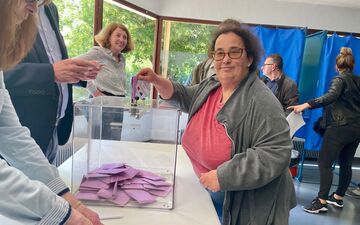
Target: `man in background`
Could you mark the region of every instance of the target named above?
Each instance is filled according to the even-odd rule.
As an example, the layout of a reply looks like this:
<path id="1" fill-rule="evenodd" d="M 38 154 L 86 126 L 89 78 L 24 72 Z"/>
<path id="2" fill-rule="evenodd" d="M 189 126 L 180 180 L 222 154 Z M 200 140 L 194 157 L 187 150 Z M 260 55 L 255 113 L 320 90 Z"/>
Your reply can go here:
<path id="1" fill-rule="evenodd" d="M 292 80 L 283 73 L 283 61 L 282 57 L 278 54 L 272 54 L 267 57 L 262 67 L 262 71 L 265 76 L 261 78 L 264 82 L 270 89 L 280 102 L 283 108 L 286 115 L 290 114 L 291 110 L 287 109 L 290 106 L 298 104 L 299 95 L 298 91 L 297 86 L 293 80 Z"/>

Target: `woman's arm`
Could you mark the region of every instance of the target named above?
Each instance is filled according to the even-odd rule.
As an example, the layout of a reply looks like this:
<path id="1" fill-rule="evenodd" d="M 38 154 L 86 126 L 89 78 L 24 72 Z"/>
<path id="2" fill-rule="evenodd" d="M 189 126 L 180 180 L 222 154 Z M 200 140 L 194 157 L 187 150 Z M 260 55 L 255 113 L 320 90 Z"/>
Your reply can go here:
<path id="1" fill-rule="evenodd" d="M 308 101 L 308 105 L 309 104 L 311 109 L 317 108 L 321 107 L 326 106 L 336 101 L 341 95 L 343 91 L 344 87 L 344 80 L 338 76 L 332 80 L 332 83 L 329 89 L 326 94 L 313 100 Z"/>
<path id="2" fill-rule="evenodd" d="M 14 109 L 7 91 L 4 89 L 0 89 L 1 106 L 0 115 L 0 147 L 0 155 L 13 167 L 19 170 L 26 175 L 27 181 L 19 177 L 19 188 L 16 187 L 16 182 L 9 182 L 15 184 L 11 187 L 2 189 L 4 190 L 13 191 L 21 197 L 22 195 L 18 193 L 19 191 L 26 196 L 26 191 L 32 192 L 35 198 L 43 198 L 51 196 L 55 199 L 56 194 L 61 195 L 65 193 L 70 193 L 68 188 L 60 177 L 56 167 L 50 164 L 35 141 L 31 138 L 29 130 L 21 125 Z M 95 213 L 86 208 L 83 207 L 81 213 L 84 212 L 84 216 L 90 216 L 90 218 L 94 224 L 101 224 L 100 221 Z M 29 206 L 35 202 L 42 202 L 47 200 L 37 201 L 39 200 L 29 200 Z M 48 205 L 42 203 L 47 211 L 52 208 Z M 25 202 L 18 198 L 17 203 L 23 203 Z M 33 188 L 26 188 L 26 185 L 29 185 L 32 184 Z M 1 175 L 0 177 L 5 179 L 6 176 Z M 47 192 L 42 189 L 49 188 Z M 27 190 L 21 190 L 21 186 Z M 61 206 L 52 206 L 56 208 Z M 34 210 L 40 210 L 38 209 L 34 207 Z M 10 197 L 12 193 L 8 193 Z M 52 223 L 56 225 L 60 223 Z M 41 195 L 38 193 L 45 193 Z"/>
<path id="3" fill-rule="evenodd" d="M 344 81 L 343 79 L 339 77 L 335 77 L 333 80 L 331 85 L 327 93 L 322 96 L 315 99 L 309 101 L 300 105 L 296 105 L 288 107 L 288 109 L 293 109 L 295 113 L 299 113 L 309 108 L 312 109 L 319 108 L 328 105 L 332 103 L 338 99 L 342 93 L 344 88 Z"/>
<path id="4" fill-rule="evenodd" d="M 59 224 L 67 220 L 70 214 L 69 204 L 62 198 L 58 196 L 42 183 L 37 181 L 31 180 L 17 169 L 13 167 L 8 166 L 6 162 L 0 159 L 0 175 L 1 179 L 0 186 L 0 192 L 1 198 L 0 205 L 2 214 L 6 216 L 19 221 L 30 220 L 34 222 L 39 221 L 48 224 Z"/>

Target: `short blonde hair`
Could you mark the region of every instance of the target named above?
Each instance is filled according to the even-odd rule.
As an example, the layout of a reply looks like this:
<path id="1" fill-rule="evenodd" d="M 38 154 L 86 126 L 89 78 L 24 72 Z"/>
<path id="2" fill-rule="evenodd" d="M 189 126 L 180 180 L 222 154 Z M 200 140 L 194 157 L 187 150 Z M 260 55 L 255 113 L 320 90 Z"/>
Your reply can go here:
<path id="1" fill-rule="evenodd" d="M 0 70 L 7 70 L 18 64 L 23 57 L 25 57 L 28 52 L 32 47 L 36 37 L 37 31 L 37 15 L 30 14 L 27 19 L 22 22 L 21 24 L 17 24 L 18 20 L 17 16 L 14 12 L 18 9 L 20 5 L 23 0 L 0 0 L 0 13 L 1 17 L 0 24 L 1 29 L 0 30 Z"/>
<path id="2" fill-rule="evenodd" d="M 134 49 L 134 44 L 133 44 L 131 36 L 126 26 L 120 23 L 113 23 L 115 22 L 111 23 L 104 28 L 96 35 L 95 36 L 95 41 L 102 47 L 110 49 L 110 37 L 113 32 L 118 28 L 119 28 L 125 31 L 127 35 L 127 44 L 123 50 L 122 52 L 125 53 L 129 52 Z"/>
<path id="3" fill-rule="evenodd" d="M 353 54 L 352 55 L 352 50 L 351 48 L 343 47 L 340 50 L 340 52 L 336 58 L 336 66 L 339 71 L 339 72 L 343 72 L 347 71 L 352 72 L 355 64 L 355 60 Z"/>

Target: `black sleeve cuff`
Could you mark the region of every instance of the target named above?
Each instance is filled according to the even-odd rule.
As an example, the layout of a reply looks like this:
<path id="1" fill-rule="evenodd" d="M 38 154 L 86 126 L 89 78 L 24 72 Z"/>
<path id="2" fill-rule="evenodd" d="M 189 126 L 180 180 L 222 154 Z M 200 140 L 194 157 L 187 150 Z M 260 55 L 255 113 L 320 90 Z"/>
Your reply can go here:
<path id="1" fill-rule="evenodd" d="M 64 225 L 67 221 L 69 218 L 71 214 L 72 207 L 70 206 L 69 205 L 69 209 L 66 215 L 62 221 L 61 221 L 59 225 Z"/>
<path id="2" fill-rule="evenodd" d="M 61 196 L 68 192 L 70 192 L 70 190 L 71 189 L 67 188 L 62 191 L 58 193 L 58 196 Z"/>

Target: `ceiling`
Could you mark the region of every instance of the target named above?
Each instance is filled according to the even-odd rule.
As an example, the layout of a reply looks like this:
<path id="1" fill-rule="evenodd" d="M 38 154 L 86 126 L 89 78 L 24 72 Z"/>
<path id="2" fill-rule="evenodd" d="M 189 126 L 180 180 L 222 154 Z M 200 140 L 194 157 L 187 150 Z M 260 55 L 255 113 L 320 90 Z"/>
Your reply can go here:
<path id="1" fill-rule="evenodd" d="M 272 0 L 275 1 L 283 2 L 302 3 L 310 4 L 323 5 L 334 6 L 341 7 L 360 8 L 360 1 L 358 0 Z"/>

